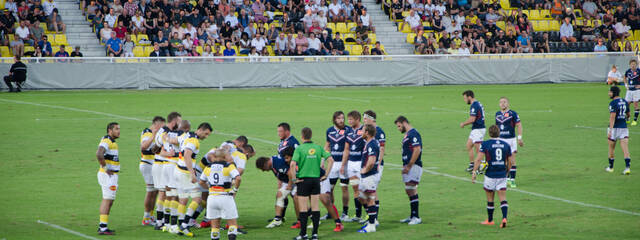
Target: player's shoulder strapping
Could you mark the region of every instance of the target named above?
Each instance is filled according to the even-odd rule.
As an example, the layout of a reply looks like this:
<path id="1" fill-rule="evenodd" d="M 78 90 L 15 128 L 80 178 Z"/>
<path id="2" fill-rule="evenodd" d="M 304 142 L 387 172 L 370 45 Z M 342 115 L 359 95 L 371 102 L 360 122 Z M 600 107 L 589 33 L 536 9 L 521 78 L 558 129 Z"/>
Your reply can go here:
<path id="1" fill-rule="evenodd" d="M 144 128 L 146 129 L 143 129 L 142 133 L 144 134 L 145 133 L 151 133 L 152 131 L 152 130 L 148 128 Z"/>

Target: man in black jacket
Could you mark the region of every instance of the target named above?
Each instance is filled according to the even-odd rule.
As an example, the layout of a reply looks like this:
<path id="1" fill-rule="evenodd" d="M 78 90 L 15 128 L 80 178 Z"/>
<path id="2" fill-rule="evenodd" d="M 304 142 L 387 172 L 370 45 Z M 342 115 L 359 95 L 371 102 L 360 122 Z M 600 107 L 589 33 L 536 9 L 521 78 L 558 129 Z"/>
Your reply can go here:
<path id="1" fill-rule="evenodd" d="M 10 90 L 9 92 L 21 92 L 21 86 L 25 81 L 26 80 L 27 68 L 25 64 L 20 61 L 21 60 L 20 56 L 15 56 L 14 58 L 15 62 L 11 67 L 11 68 L 8 75 L 4 77 L 4 82 L 6 83 Z M 15 91 L 11 82 L 16 82 L 17 89 Z"/>

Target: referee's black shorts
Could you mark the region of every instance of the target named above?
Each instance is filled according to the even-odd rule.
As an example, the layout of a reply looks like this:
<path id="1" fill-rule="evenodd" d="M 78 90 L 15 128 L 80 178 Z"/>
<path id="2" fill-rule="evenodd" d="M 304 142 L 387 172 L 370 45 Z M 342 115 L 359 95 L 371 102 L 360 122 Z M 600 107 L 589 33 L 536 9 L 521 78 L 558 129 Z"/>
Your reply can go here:
<path id="1" fill-rule="evenodd" d="M 320 193 L 320 178 L 301 178 L 302 182 L 297 183 L 297 195 L 300 196 L 306 197 L 312 195 L 319 195 Z"/>

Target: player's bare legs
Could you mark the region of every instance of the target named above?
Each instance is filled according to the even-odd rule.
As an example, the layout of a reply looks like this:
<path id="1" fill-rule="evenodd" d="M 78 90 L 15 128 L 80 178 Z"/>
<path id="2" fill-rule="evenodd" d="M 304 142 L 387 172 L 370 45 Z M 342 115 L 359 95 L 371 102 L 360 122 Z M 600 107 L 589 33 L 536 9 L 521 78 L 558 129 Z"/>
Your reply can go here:
<path id="1" fill-rule="evenodd" d="M 610 138 L 608 141 L 608 157 L 609 165 L 605 170 L 608 172 L 613 172 L 614 154 L 616 145 L 616 141 L 612 141 Z M 625 156 L 627 155 L 626 153 Z"/>
<path id="2" fill-rule="evenodd" d="M 498 193 L 499 198 L 501 202 L 500 208 L 501 208 L 503 219 L 502 217 L 502 221 L 500 225 L 501 228 L 505 228 L 507 225 L 507 219 L 508 207 L 508 203 L 506 199 L 506 190 L 499 190 Z"/>
<path id="3" fill-rule="evenodd" d="M 475 143 L 469 138 L 466 144 L 466 148 L 468 152 L 469 158 L 469 165 L 467 169 L 466 170 L 467 172 L 471 172 L 472 171 L 474 162 L 475 156 L 479 150 L 480 146 L 480 144 L 479 143 Z"/>
<path id="4" fill-rule="evenodd" d="M 623 170 L 623 174 L 627 175 L 630 174 L 630 155 L 628 147 L 628 138 L 626 138 L 620 140 L 620 146 L 622 149 L 624 155 L 626 167 L 624 171 Z"/>
<path id="5" fill-rule="evenodd" d="M 349 192 L 348 185 L 346 184 L 341 183 L 342 197 L 343 212 L 342 214 L 345 218 L 341 220 L 345 221 L 347 216 L 348 218 L 348 214 L 349 196 Z"/>
<path id="6" fill-rule="evenodd" d="M 148 184 L 146 185 L 147 191 L 145 196 L 144 205 L 144 211 L 146 214 L 150 213 L 154 210 L 156 201 L 156 198 L 158 194 L 158 191 L 154 189 L 154 185 L 152 184 Z M 151 190 L 153 191 L 148 191 Z"/>
<path id="7" fill-rule="evenodd" d="M 359 190 L 359 184 L 356 184 L 360 181 L 360 177 L 354 176 L 349 179 L 349 185 L 351 185 L 353 190 L 354 201 L 355 209 L 356 212 L 355 217 L 350 219 L 349 221 L 360 221 L 362 217 L 362 202 L 361 202 L 359 197 L 358 196 L 360 195 Z"/>

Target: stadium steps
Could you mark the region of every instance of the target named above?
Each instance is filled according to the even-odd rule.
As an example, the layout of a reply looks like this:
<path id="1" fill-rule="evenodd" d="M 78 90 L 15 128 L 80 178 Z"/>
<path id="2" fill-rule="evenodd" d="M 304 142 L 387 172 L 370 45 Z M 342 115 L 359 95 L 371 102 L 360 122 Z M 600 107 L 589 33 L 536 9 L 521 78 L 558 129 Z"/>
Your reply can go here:
<path id="1" fill-rule="evenodd" d="M 80 46 L 80 50 L 85 57 L 105 57 L 105 52 L 104 47 L 100 45 L 95 34 L 87 21 L 85 16 L 83 16 L 78 4 L 76 0 L 56 0 L 58 7 L 59 13 L 67 27 L 66 33 L 68 42 L 71 48 L 75 48 L 75 46 Z"/>
<path id="2" fill-rule="evenodd" d="M 376 0 L 362 0 L 363 5 L 366 7 L 368 12 L 371 16 L 371 18 L 376 29 L 376 34 L 377 40 L 381 42 L 384 46 L 386 53 L 390 55 L 406 55 L 413 54 L 413 47 L 405 42 L 405 34 L 397 31 L 397 27 L 394 22 L 390 21 L 388 16 L 384 12 L 379 4 L 376 4 Z"/>

